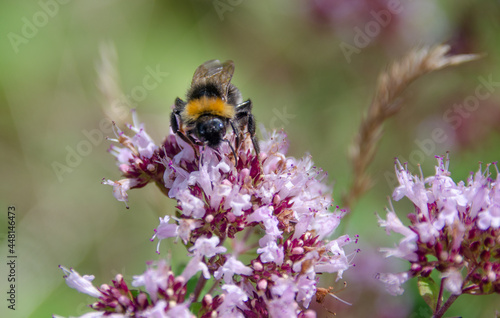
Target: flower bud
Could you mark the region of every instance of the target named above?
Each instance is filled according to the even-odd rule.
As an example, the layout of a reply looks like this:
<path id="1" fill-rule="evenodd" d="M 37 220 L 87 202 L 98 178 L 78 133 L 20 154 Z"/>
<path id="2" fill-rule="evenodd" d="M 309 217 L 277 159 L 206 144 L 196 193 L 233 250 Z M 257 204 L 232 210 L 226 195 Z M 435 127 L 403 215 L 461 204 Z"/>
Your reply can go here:
<path id="1" fill-rule="evenodd" d="M 435 255 L 439 256 L 443 250 L 443 247 L 441 242 L 438 242 L 434 245 Z"/>
<path id="2" fill-rule="evenodd" d="M 267 288 L 267 284 L 268 286 L 267 280 L 263 279 L 262 279 L 258 282 L 257 287 L 260 290 L 266 290 Z"/>
<path id="3" fill-rule="evenodd" d="M 447 251 L 441 251 L 438 255 L 439 260 L 442 261 L 447 261 L 448 259 L 449 254 L 448 253 Z"/>
<path id="4" fill-rule="evenodd" d="M 460 254 L 456 254 L 453 259 L 453 262 L 457 264 L 458 264 L 462 263 L 463 259 L 463 258 Z"/>
<path id="5" fill-rule="evenodd" d="M 261 262 L 257 261 L 256 261 L 254 262 L 253 263 L 253 267 L 255 271 L 261 271 L 263 270 L 263 266 Z"/>
<path id="6" fill-rule="evenodd" d="M 127 306 L 131 305 L 131 303 L 130 299 L 126 296 L 124 295 L 120 295 L 118 298 L 118 302 L 124 307 L 129 307 Z"/>
<path id="7" fill-rule="evenodd" d="M 212 298 L 211 294 L 207 294 L 203 297 L 202 301 L 202 305 L 203 307 L 207 307 L 211 306 L 213 301 L 213 296 Z"/>
<path id="8" fill-rule="evenodd" d="M 145 308 L 148 304 L 148 299 L 147 295 L 143 292 L 140 292 L 137 297 L 137 301 L 138 303 L 141 308 Z"/>
<path id="9" fill-rule="evenodd" d="M 489 247 L 493 247 L 495 243 L 494 239 L 492 237 L 488 237 L 486 238 L 485 238 L 484 242 L 484 246 Z"/>
<path id="10" fill-rule="evenodd" d="M 294 247 L 292 250 L 292 254 L 295 255 L 297 255 L 304 254 L 304 248 L 300 247 Z"/>
<path id="11" fill-rule="evenodd" d="M 422 267 L 419 263 L 413 263 L 411 266 L 411 271 L 417 273 L 421 271 Z"/>
<path id="12" fill-rule="evenodd" d="M 497 276 L 495 272 L 491 271 L 490 270 L 487 274 L 487 277 L 489 282 L 492 282 L 496 281 Z"/>
<path id="13" fill-rule="evenodd" d="M 485 262 L 490 260 L 491 255 L 489 251 L 483 251 L 480 255 L 481 260 Z"/>
<path id="14" fill-rule="evenodd" d="M 214 221 L 214 216 L 212 214 L 208 214 L 205 218 L 205 222 L 210 223 L 212 223 L 213 219 Z"/>
<path id="15" fill-rule="evenodd" d="M 475 241 L 471 243 L 469 247 L 471 252 L 477 252 L 479 249 L 481 245 L 482 244 L 478 241 Z"/>
<path id="16" fill-rule="evenodd" d="M 433 267 L 429 266 L 427 266 L 423 268 L 421 272 L 421 276 L 424 277 L 429 277 L 433 269 Z"/>
<path id="17" fill-rule="evenodd" d="M 303 318 L 316 318 L 316 312 L 313 312 L 315 311 L 309 309 L 309 310 L 304 311 L 300 317 Z"/>
<path id="18" fill-rule="evenodd" d="M 174 290 L 172 288 L 168 288 L 166 291 L 166 293 L 168 297 L 172 297 L 174 294 Z"/>

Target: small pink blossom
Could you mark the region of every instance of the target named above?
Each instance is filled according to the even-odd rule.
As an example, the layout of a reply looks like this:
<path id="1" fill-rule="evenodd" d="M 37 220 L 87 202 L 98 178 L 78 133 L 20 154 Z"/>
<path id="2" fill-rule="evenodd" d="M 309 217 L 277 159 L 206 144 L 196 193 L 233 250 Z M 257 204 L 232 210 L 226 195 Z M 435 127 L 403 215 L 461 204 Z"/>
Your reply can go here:
<path id="1" fill-rule="evenodd" d="M 179 227 L 177 228 L 177 232 L 179 236 L 186 245 L 190 237 L 191 232 L 202 225 L 202 223 L 200 220 L 186 219 L 181 219 L 177 222 L 179 222 Z"/>
<path id="2" fill-rule="evenodd" d="M 390 257 L 393 256 L 406 259 L 410 261 L 416 261 L 418 257 L 415 252 L 417 248 L 416 242 L 418 237 L 418 235 L 408 227 L 404 226 L 400 219 L 396 215 L 393 211 L 387 211 L 387 220 L 384 220 L 379 217 L 379 223 L 381 227 L 385 227 L 388 235 L 392 231 L 406 236 L 402 239 L 401 238 L 399 245 L 395 248 L 381 248 L 380 251 L 385 253 L 386 257 Z"/>
<path id="3" fill-rule="evenodd" d="M 179 202 L 181 202 L 182 211 L 185 216 L 192 216 L 195 218 L 202 218 L 205 213 L 205 206 L 204 202 L 195 196 L 194 196 L 187 190 L 181 190 L 177 196 Z"/>
<path id="4" fill-rule="evenodd" d="M 134 187 L 139 183 L 137 180 L 133 179 L 123 179 L 118 181 L 106 180 L 103 179 L 102 184 L 110 185 L 113 186 L 113 194 L 115 198 L 119 201 L 121 201 L 127 203 L 128 201 L 128 196 L 127 191 Z"/>
<path id="5" fill-rule="evenodd" d="M 301 275 L 298 279 L 296 285 L 298 290 L 297 297 L 296 296 L 297 301 L 301 302 L 305 308 L 308 308 L 310 303 L 312 299 L 316 293 L 316 280 L 314 279 L 310 279 L 306 276 L 305 275 Z"/>
<path id="6" fill-rule="evenodd" d="M 269 309 L 269 313 L 271 317 L 297 317 L 298 313 L 298 305 L 295 300 L 296 294 L 298 289 L 295 283 L 291 279 L 275 277 L 275 285 L 271 288 L 271 292 L 274 298 L 268 302 Z"/>
<path id="7" fill-rule="evenodd" d="M 231 255 L 226 261 L 223 266 L 218 269 L 214 274 L 214 276 L 217 280 L 223 278 L 225 283 L 229 284 L 233 283 L 233 277 L 236 273 L 236 275 L 245 275 L 250 276 L 254 271 L 249 267 L 244 265 L 243 263 Z"/>
<path id="8" fill-rule="evenodd" d="M 96 278 L 92 275 L 88 275 L 80 276 L 78 272 L 71 268 L 69 270 L 65 267 L 60 265 L 59 268 L 62 269 L 65 274 L 65 278 L 66 282 L 69 287 L 73 288 L 82 293 L 88 294 L 90 296 L 98 298 L 102 296 L 102 293 L 98 289 L 93 286 L 91 282 Z"/>
<path id="9" fill-rule="evenodd" d="M 278 244 L 274 241 L 268 241 L 264 246 L 258 249 L 257 248 L 257 253 L 260 254 L 260 258 L 263 263 L 265 263 L 272 262 L 278 264 L 276 265 L 280 265 L 283 263 L 283 259 L 284 257 L 282 247 L 278 246 Z"/>
<path id="10" fill-rule="evenodd" d="M 186 266 L 181 276 L 187 281 L 193 277 L 198 271 L 202 271 L 203 276 L 206 280 L 210 278 L 210 273 L 207 266 L 203 261 L 201 255 L 195 255 L 189 262 Z"/>
<path id="11" fill-rule="evenodd" d="M 405 272 L 395 274 L 389 273 L 381 273 L 377 275 L 377 277 L 381 282 L 385 284 L 386 288 L 386 289 L 390 294 L 395 296 L 403 294 L 404 290 L 401 286 L 404 283 L 410 278 L 409 273 Z"/>
<path id="12" fill-rule="evenodd" d="M 141 276 L 135 276 L 131 286 L 138 287 L 144 286 L 146 291 L 155 302 L 158 298 L 157 297 L 159 290 L 166 290 L 168 282 L 168 277 L 173 275 L 168 266 L 166 261 L 162 260 L 157 263 L 146 270 Z"/>
<path id="13" fill-rule="evenodd" d="M 218 236 L 214 236 L 210 238 L 200 238 L 196 241 L 194 246 L 188 249 L 194 255 L 198 255 L 208 257 L 212 257 L 217 254 L 226 252 L 226 248 L 222 246 L 218 246 L 220 241 Z"/>
<path id="14" fill-rule="evenodd" d="M 224 292 L 224 299 L 218 310 L 220 317 L 225 317 L 229 318 L 234 317 L 239 317 L 243 318 L 243 316 L 240 309 L 245 309 L 246 307 L 245 303 L 248 299 L 248 295 L 239 287 L 235 285 L 230 284 L 226 284 L 220 287 Z"/>
<path id="15" fill-rule="evenodd" d="M 444 283 L 444 287 L 453 294 L 455 295 L 459 295 L 462 293 L 462 289 L 463 279 L 462 275 L 459 271 L 454 268 L 450 268 L 449 270 L 441 274 L 442 278 L 445 278 Z"/>
<path id="16" fill-rule="evenodd" d="M 151 239 L 152 242 L 155 238 L 158 238 L 157 251 L 158 254 L 159 252 L 159 248 L 161 240 L 171 237 L 176 237 L 178 234 L 178 230 L 179 226 L 174 224 L 169 223 L 170 217 L 166 215 L 163 219 L 159 217 L 160 221 L 160 222 L 159 226 L 155 229 L 155 233 Z"/>

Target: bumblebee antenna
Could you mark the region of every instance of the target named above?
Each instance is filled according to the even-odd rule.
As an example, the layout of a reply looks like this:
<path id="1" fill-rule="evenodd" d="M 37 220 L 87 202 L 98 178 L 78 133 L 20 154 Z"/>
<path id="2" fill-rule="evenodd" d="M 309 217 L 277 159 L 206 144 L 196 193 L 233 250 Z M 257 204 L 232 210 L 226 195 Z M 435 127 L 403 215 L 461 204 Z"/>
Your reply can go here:
<path id="1" fill-rule="evenodd" d="M 237 156 L 235 151 L 232 145 L 231 146 L 231 142 L 227 139 L 223 139 L 223 141 L 227 142 L 233 153 L 235 160 L 235 166 L 237 166 L 238 162 Z"/>

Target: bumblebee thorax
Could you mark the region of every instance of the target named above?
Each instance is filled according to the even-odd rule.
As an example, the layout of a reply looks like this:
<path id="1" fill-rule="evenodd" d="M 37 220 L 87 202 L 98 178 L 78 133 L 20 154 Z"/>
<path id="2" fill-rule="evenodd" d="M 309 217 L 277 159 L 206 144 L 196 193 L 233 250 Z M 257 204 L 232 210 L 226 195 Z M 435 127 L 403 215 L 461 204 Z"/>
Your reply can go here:
<path id="1" fill-rule="evenodd" d="M 224 102 L 220 97 L 202 96 L 202 97 L 189 100 L 187 104 L 181 114 L 183 121 L 192 123 L 196 121 L 201 116 L 207 115 L 211 115 L 230 119 L 234 117 L 235 113 L 234 107 Z"/>

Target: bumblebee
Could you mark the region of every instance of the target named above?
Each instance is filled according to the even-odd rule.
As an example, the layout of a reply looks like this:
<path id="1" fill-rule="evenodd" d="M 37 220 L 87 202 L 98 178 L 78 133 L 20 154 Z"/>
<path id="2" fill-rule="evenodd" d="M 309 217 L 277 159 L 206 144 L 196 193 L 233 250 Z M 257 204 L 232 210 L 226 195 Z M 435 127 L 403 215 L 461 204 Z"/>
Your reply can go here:
<path id="1" fill-rule="evenodd" d="M 255 151 L 258 156 L 259 149 L 255 134 L 255 119 L 251 112 L 252 104 L 250 100 L 243 101 L 241 93 L 231 82 L 235 67 L 233 61 L 226 61 L 222 63 L 218 60 L 211 60 L 204 63 L 197 68 L 186 96 L 186 102 L 177 97 L 170 121 L 172 130 L 184 140 L 192 145 L 207 145 L 215 150 L 223 141 L 228 143 L 236 159 L 236 154 L 229 140 L 225 139 L 226 131 L 230 126 L 235 135 L 235 148 L 238 149 L 244 137 L 245 129 L 250 136 Z"/>

